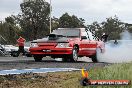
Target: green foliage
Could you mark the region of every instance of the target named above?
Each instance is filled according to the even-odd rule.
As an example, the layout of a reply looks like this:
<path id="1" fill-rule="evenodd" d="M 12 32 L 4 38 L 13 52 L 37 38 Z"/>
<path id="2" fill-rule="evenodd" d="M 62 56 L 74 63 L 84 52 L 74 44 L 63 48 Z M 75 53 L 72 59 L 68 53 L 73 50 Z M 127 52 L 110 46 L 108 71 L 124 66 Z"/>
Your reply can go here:
<path id="1" fill-rule="evenodd" d="M 89 72 L 89 77 L 94 80 L 128 80 L 132 81 L 132 74 L 131 76 L 132 72 L 132 69 L 131 71 L 132 67 L 132 63 L 125 63 L 121 64 L 116 64 L 109 66 L 105 67 L 102 69 L 103 68 L 99 68 L 91 69 Z M 129 86 L 107 86 L 101 87 L 103 86 L 99 86 L 96 88 L 131 88 L 132 86 L 132 85 L 127 85 Z M 90 88 L 92 87 L 88 87 L 86 88 Z"/>
<path id="2" fill-rule="evenodd" d="M 81 28 L 85 27 L 84 23 L 86 22 L 84 22 L 85 20 L 81 18 L 77 18 L 77 16 L 73 15 L 71 16 L 67 13 L 66 13 L 62 15 L 59 20 L 59 27 L 62 28 Z"/>
<path id="3" fill-rule="evenodd" d="M 19 35 L 23 36 L 27 41 L 31 41 L 39 38 L 43 38 L 45 35 L 49 34 L 49 21 L 50 7 L 49 3 L 44 0 L 37 0 L 33 1 L 30 1 L 20 4 L 21 9 L 21 13 L 16 16 L 12 16 L 5 18 L 5 22 L 2 24 L 0 24 L 0 34 L 7 40 L 9 44 L 16 43 L 16 41 Z M 63 28 L 80 28 L 85 27 L 84 22 L 85 24 L 85 20 L 74 15 L 70 16 L 68 13 L 64 13 L 60 18 L 53 17 L 52 20 L 52 30 L 62 27 Z"/>
<path id="4" fill-rule="evenodd" d="M 85 24 L 85 20 L 81 18 L 76 17 L 78 16 L 73 15 L 71 16 L 67 13 L 63 14 L 60 18 L 53 17 L 52 20 L 52 30 L 59 28 L 84 28 L 85 27 L 84 22 Z"/>
<path id="5" fill-rule="evenodd" d="M 59 28 L 59 19 L 55 17 L 53 17 L 52 20 L 52 30 L 54 30 L 58 28 Z"/>
<path id="6" fill-rule="evenodd" d="M 126 24 L 122 22 L 118 19 L 119 18 L 115 16 L 115 17 L 106 18 L 106 21 L 102 22 L 103 23 L 94 22 L 90 25 L 87 26 L 87 28 L 91 31 L 95 32 L 95 34 L 99 37 L 101 37 L 102 33 L 105 33 L 109 35 L 109 39 L 111 40 L 112 39 L 120 39 L 120 33 L 124 31 L 124 30 L 128 30 L 125 25 Z M 95 30 L 98 29 L 98 31 Z"/>
<path id="7" fill-rule="evenodd" d="M 21 9 L 22 13 L 18 15 L 17 19 L 22 29 L 22 33 L 28 41 L 29 40 L 33 40 L 38 38 L 42 38 L 45 35 L 49 33 L 49 16 L 50 10 L 49 5 L 50 7 L 49 3 L 44 0 L 34 0 L 36 1 L 31 1 L 23 3 L 19 6 L 21 6 Z"/>
<path id="8" fill-rule="evenodd" d="M 95 69 L 97 68 L 93 69 L 91 69 L 89 75 L 90 73 L 90 78 L 95 79 L 114 79 L 112 80 L 116 79 L 114 80 L 119 79 L 121 79 L 132 80 L 132 76 L 130 75 L 132 72 L 131 67 L 132 69 L 132 64 L 130 63 L 125 63 L 121 64 L 116 64 L 109 66 L 102 68 L 104 69 L 100 68 Z M 96 71 L 98 73 L 93 73 Z"/>
<path id="9" fill-rule="evenodd" d="M 49 21 L 50 7 L 49 3 L 44 0 L 36 0 L 34 1 L 30 1 L 20 4 L 21 9 L 22 13 L 17 15 L 18 16 L 10 16 L 6 18 L 5 17 L 5 22 L 1 23 L 0 24 L 0 37 L 1 35 L 7 40 L 6 43 L 12 44 L 16 43 L 16 40 L 20 34 L 22 36 L 28 41 L 31 41 L 35 39 L 42 38 L 46 35 L 49 34 Z M 132 33 L 132 24 L 125 23 L 119 20 L 117 16 L 106 18 L 106 20 L 100 23 L 96 22 L 96 21 L 86 27 L 84 23 L 85 23 L 85 20 L 74 15 L 70 16 L 68 13 L 64 13 L 60 18 L 52 17 L 52 30 L 59 28 L 86 28 L 100 38 L 101 38 L 103 32 L 109 35 L 108 39 L 110 40 L 113 39 L 120 39 L 120 33 L 124 31 L 125 30 L 127 30 Z M 1 37 L 0 39 L 1 41 Z"/>
<path id="10" fill-rule="evenodd" d="M 103 30 L 104 32 L 110 36 L 110 39 L 120 39 L 120 33 L 124 31 L 122 30 L 126 29 L 124 27 L 124 23 L 119 20 L 118 17 L 115 16 L 114 18 L 110 17 L 109 19 L 108 17 L 106 22 L 102 22 Z"/>
<path id="11" fill-rule="evenodd" d="M 5 20 L 7 23 L 15 25 L 15 19 L 14 19 L 12 15 L 12 17 L 10 16 L 6 18 L 5 19 Z"/>
<path id="12" fill-rule="evenodd" d="M 127 29 L 131 34 L 132 32 L 132 24 L 125 23 L 125 29 Z"/>
<path id="13" fill-rule="evenodd" d="M 0 27 L 0 34 L 3 38 L 1 38 L 1 43 L 4 43 L 4 44 L 15 44 L 16 43 L 16 40 L 20 31 L 20 29 L 19 26 L 17 26 L 16 22 L 15 22 L 15 19 L 14 16 L 9 16 L 9 17 L 5 18 L 5 22 L 1 23 L 1 25 L 0 25 L 1 27 Z M 4 38 L 4 39 L 3 39 Z"/>
<path id="14" fill-rule="evenodd" d="M 100 38 L 102 34 L 103 31 L 100 24 L 98 22 L 94 22 L 90 25 L 87 25 L 87 30 L 91 31 L 92 32 L 97 36 Z"/>

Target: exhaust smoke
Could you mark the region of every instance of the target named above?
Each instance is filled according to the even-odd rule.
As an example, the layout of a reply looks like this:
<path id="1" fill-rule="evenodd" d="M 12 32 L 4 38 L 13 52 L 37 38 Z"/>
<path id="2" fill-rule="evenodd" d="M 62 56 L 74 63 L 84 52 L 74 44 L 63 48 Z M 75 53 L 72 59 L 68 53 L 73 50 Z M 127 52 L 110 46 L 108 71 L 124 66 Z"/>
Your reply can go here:
<path id="1" fill-rule="evenodd" d="M 116 40 L 111 40 L 106 43 L 105 46 L 105 52 L 103 53 L 100 52 L 100 50 L 97 50 L 97 57 L 99 62 L 105 62 L 112 63 L 116 63 L 131 62 L 132 60 L 132 35 L 127 31 L 123 31 L 125 32 L 121 33 L 121 40 L 117 40 L 116 44 L 115 41 Z"/>

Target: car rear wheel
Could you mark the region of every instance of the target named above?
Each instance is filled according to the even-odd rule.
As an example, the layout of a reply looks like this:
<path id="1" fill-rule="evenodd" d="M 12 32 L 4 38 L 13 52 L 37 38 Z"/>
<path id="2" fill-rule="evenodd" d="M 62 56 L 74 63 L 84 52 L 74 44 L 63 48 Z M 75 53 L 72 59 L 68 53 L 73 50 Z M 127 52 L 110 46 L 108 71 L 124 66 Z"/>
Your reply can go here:
<path id="1" fill-rule="evenodd" d="M 97 61 L 98 63 L 97 56 L 97 51 L 95 54 L 91 56 L 92 61 L 96 63 Z"/>
<path id="2" fill-rule="evenodd" d="M 62 58 L 63 63 L 64 62 L 67 62 L 68 60 L 68 58 Z"/>
<path id="3" fill-rule="evenodd" d="M 75 46 L 72 51 L 72 54 L 70 56 L 70 60 L 76 62 L 78 59 L 78 48 Z"/>
<path id="4" fill-rule="evenodd" d="M 35 62 L 41 62 L 43 57 L 41 56 L 36 56 L 35 54 L 34 58 Z"/>
<path id="5" fill-rule="evenodd" d="M 69 56 L 67 57 L 62 58 L 62 61 L 65 62 L 70 62 L 71 60 Z"/>

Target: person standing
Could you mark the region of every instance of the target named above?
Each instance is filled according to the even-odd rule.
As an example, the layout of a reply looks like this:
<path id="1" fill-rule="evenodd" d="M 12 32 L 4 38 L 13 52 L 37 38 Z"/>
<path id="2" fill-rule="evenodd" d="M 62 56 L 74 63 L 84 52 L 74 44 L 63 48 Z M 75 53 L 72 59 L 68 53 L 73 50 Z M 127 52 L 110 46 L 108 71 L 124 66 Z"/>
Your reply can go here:
<path id="1" fill-rule="evenodd" d="M 18 52 L 18 57 L 21 53 L 21 55 L 25 55 L 24 46 L 24 44 L 26 40 L 22 37 L 20 36 L 18 40 L 17 41 L 19 47 Z"/>
<path id="2" fill-rule="evenodd" d="M 104 33 L 103 33 L 101 37 L 101 39 L 103 42 L 107 42 L 108 35 Z"/>

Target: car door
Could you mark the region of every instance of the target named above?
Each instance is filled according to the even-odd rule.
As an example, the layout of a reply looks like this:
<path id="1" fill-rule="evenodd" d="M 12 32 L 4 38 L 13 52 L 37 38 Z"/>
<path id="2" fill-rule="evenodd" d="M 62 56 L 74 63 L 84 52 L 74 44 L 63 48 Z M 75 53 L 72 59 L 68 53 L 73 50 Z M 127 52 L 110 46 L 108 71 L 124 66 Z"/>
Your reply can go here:
<path id="1" fill-rule="evenodd" d="M 96 53 L 96 49 L 97 45 L 96 41 L 94 39 L 94 37 L 93 37 L 91 32 L 86 32 L 84 29 L 81 33 L 81 42 L 80 46 L 79 55 L 83 56 L 87 56 L 92 55 Z"/>

